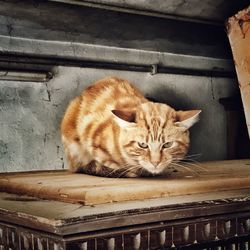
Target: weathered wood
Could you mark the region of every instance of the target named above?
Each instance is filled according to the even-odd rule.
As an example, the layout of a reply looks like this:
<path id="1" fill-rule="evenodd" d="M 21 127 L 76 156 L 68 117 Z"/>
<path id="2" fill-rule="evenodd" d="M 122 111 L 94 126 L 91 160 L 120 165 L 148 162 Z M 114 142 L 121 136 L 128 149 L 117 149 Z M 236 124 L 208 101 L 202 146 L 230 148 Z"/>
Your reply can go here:
<path id="1" fill-rule="evenodd" d="M 196 166 L 183 166 L 184 170 L 172 173 L 164 177 L 129 179 L 113 179 L 80 174 L 74 174 L 64 171 L 52 171 L 27 173 L 5 174 L 0 175 L 0 191 L 29 195 L 47 199 L 58 200 L 88 205 L 117 202 L 133 200 L 140 200 L 191 194 L 212 192 L 224 190 L 230 190 L 250 188 L 250 160 L 236 160 L 234 161 L 224 161 L 201 163 Z M 184 169 L 188 167 L 195 168 L 190 172 Z"/>
<path id="2" fill-rule="evenodd" d="M 230 42 L 233 54 L 236 69 L 243 103 L 246 119 L 248 131 L 250 137 L 250 80 L 249 82 L 250 76 L 250 18 L 250 5 L 248 8 L 238 13 L 229 19 L 227 27 L 228 31 L 228 35 Z"/>
<path id="3" fill-rule="evenodd" d="M 152 223 L 157 223 L 158 221 L 187 220 L 203 217 L 203 223 L 205 217 L 210 217 L 215 215 L 221 219 L 225 217 L 225 214 L 235 213 L 244 218 L 243 214 L 250 211 L 250 189 L 236 190 L 179 196 L 154 199 L 149 199 L 142 201 L 133 201 L 85 206 L 57 201 L 39 200 L 41 199 L 17 195 L 16 194 L 0 193 L 0 220 L 5 222 L 40 230 L 60 235 L 65 235 L 83 233 L 87 233 L 96 230 L 118 227 L 124 227 Z"/>
<path id="4" fill-rule="evenodd" d="M 211 247 L 215 243 L 223 245 L 220 241 L 232 237 L 236 240 L 244 240 L 250 232 L 249 221 L 250 202 L 249 197 L 250 189 L 246 190 L 229 191 L 213 193 L 181 196 L 149 200 L 138 202 L 129 202 L 91 206 L 82 206 L 75 204 L 42 200 L 12 194 L 0 193 L 0 247 L 8 245 L 18 238 L 21 245 L 26 243 L 27 247 L 22 249 L 30 249 L 28 245 L 43 245 L 44 249 L 55 249 L 45 246 L 57 244 L 72 249 L 81 249 L 80 246 L 90 250 L 94 240 L 98 245 L 97 249 L 105 249 L 115 243 L 115 249 L 130 249 L 131 244 L 140 244 L 141 249 L 158 249 L 162 247 L 169 247 L 173 244 L 177 246 L 194 244 L 197 248 L 198 244 L 209 243 Z M 125 247 L 121 243 L 120 238 L 124 239 Z"/>

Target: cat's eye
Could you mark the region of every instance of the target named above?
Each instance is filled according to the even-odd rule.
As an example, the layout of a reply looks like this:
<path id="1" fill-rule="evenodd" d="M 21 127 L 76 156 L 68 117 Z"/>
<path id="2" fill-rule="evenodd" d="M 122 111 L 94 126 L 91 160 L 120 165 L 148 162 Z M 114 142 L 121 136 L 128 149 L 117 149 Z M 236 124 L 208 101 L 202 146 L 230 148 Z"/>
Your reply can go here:
<path id="1" fill-rule="evenodd" d="M 167 142 L 163 144 L 163 148 L 170 148 L 174 146 L 174 142 L 172 141 L 168 142 Z"/>
<path id="2" fill-rule="evenodd" d="M 138 142 L 139 147 L 143 148 L 145 148 L 143 149 L 148 148 L 148 144 L 143 142 Z"/>

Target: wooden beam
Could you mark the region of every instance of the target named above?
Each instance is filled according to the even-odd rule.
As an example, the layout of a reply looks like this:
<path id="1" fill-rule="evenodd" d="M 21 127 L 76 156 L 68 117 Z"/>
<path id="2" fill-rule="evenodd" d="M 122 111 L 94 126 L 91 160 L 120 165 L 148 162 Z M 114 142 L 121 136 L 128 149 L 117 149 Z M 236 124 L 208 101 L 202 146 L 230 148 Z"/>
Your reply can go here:
<path id="1" fill-rule="evenodd" d="M 250 136 L 250 5 L 248 8 L 239 12 L 235 15 L 230 18 L 227 23 L 227 27 L 228 35 L 231 46 L 238 78 L 239 85 L 241 93 L 245 114 L 249 136 Z"/>
<path id="2" fill-rule="evenodd" d="M 52 200 L 58 200 L 67 202 L 80 203 L 86 205 L 91 205 L 118 202 L 177 196 L 184 195 L 213 192 L 225 190 L 237 190 L 246 188 L 250 188 L 250 160 L 235 160 L 233 161 L 224 161 L 200 163 L 195 170 L 187 171 L 185 165 L 183 171 L 174 172 L 162 177 L 148 178 L 111 178 L 99 177 L 81 174 L 74 174 L 64 171 L 54 171 L 40 172 L 22 173 L 0 174 L 0 191 L 32 196 Z"/>

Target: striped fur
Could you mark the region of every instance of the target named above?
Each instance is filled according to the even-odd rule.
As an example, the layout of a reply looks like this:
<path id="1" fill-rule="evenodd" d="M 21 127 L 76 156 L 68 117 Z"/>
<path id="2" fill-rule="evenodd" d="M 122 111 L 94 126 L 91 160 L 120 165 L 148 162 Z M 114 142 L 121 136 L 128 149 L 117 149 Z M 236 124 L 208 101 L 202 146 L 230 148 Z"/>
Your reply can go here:
<path id="1" fill-rule="evenodd" d="M 185 127 L 185 121 L 192 125 L 192 119 L 196 122 L 199 111 L 176 111 L 166 104 L 154 103 L 149 101 L 135 88 L 128 81 L 114 77 L 110 77 L 99 81 L 89 87 L 79 96 L 72 101 L 67 109 L 61 124 L 62 141 L 64 145 L 65 153 L 69 162 L 71 171 L 110 177 L 128 177 L 147 176 L 161 174 L 171 163 L 184 157 L 187 152 L 189 145 L 189 138 L 188 127 Z"/>

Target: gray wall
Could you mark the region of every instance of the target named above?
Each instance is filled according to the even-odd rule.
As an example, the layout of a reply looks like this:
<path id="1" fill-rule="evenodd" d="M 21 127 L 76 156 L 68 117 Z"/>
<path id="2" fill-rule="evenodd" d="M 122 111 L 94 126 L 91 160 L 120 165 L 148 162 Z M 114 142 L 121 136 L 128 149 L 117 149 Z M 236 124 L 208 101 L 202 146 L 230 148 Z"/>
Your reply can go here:
<path id="1" fill-rule="evenodd" d="M 195 55 L 210 56 L 223 58 L 231 56 L 228 52 L 229 45 L 225 43 L 227 38 L 223 27 L 217 26 L 203 25 L 198 23 L 182 22 L 138 15 L 133 15 L 105 10 L 68 5 L 44 2 L 33 4 L 32 1 L 22 1 L 19 4 L 14 1 L 2 1 L 0 5 L 0 35 L 15 37 L 38 39 L 48 41 L 70 41 L 76 43 L 80 43 L 129 48 L 151 51 L 156 51 L 176 53 L 182 53 Z M 52 15 L 52 13 L 58 13 L 58 15 Z M 223 49 L 227 45 L 227 50 Z M 11 9 L 16 11 L 8 11 Z"/>
<path id="2" fill-rule="evenodd" d="M 183 11 L 177 12 L 175 1 L 171 1 L 157 14 L 164 14 L 164 18 L 154 17 L 156 13 L 155 4 L 144 6 L 147 13 L 141 13 L 135 5 L 127 5 L 132 1 L 123 1 L 122 7 L 129 7 L 129 11 L 139 15 L 107 10 L 101 1 L 92 0 L 101 4 L 97 9 L 73 4 L 85 1 L 64 1 L 72 4 L 65 4 L 54 1 L 11 1 L 1 1 L 0 8 L 0 167 L 0 172 L 42 170 L 67 168 L 60 139 L 59 126 L 64 112 L 70 100 L 92 82 L 110 75 L 123 77 L 135 83 L 144 92 L 146 96 L 161 102 L 165 102 L 177 109 L 199 108 L 203 110 L 200 122 L 191 129 L 191 154 L 201 154 L 199 160 L 217 160 L 226 158 L 226 113 L 218 101 L 221 98 L 238 96 L 238 90 L 230 50 L 222 20 L 217 18 L 228 14 L 245 4 L 245 0 L 238 1 L 234 4 L 227 5 L 226 0 L 221 0 L 215 4 L 215 0 L 200 1 L 197 9 L 197 0 L 191 1 L 187 13 Z M 160 73 L 153 75 L 149 73 L 152 65 L 157 65 Z M 47 82 L 42 75 L 52 73 L 53 78 Z M 111 0 L 110 5 L 120 5 L 121 1 Z M 186 1 L 179 1 L 181 6 L 185 6 Z M 203 14 L 213 11 L 208 17 Z M 210 5 L 219 7 L 211 10 Z M 197 14 L 200 9 L 208 10 Z"/>
<path id="3" fill-rule="evenodd" d="M 199 160 L 217 160 L 226 158 L 226 117 L 224 109 L 218 102 L 218 98 L 234 96 L 238 92 L 236 82 L 229 78 L 208 77 L 166 74 L 160 74 L 152 75 L 147 73 L 111 70 L 104 70 L 70 67 L 54 67 L 55 77 L 46 83 L 36 82 L 1 81 L 0 88 L 0 171 L 4 172 L 15 171 L 21 171 L 45 169 L 59 169 L 67 167 L 63 154 L 63 150 L 60 140 L 59 126 L 64 112 L 70 100 L 77 95 L 87 86 L 92 82 L 107 76 L 113 75 L 125 78 L 135 83 L 145 95 L 158 101 L 167 103 L 178 109 L 184 109 L 199 108 L 203 110 L 200 122 L 193 127 L 191 131 L 191 147 L 190 154 L 201 154 Z"/>

